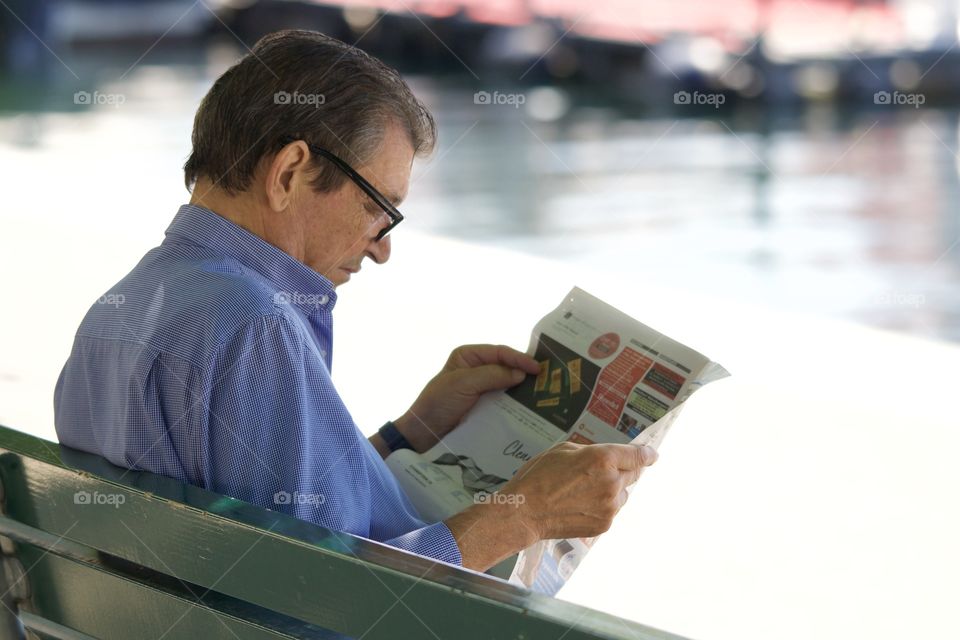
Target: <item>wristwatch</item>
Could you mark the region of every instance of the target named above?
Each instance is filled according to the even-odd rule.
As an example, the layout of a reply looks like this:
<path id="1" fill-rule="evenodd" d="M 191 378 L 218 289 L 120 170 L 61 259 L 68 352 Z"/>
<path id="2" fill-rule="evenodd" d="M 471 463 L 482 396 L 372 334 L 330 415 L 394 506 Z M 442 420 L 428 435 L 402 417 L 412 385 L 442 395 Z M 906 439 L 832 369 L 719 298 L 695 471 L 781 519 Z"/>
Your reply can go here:
<path id="1" fill-rule="evenodd" d="M 377 431 L 385 442 L 389 450 L 393 452 L 399 449 L 414 449 L 403 435 L 397 429 L 395 425 L 392 421 L 388 421 Z"/>

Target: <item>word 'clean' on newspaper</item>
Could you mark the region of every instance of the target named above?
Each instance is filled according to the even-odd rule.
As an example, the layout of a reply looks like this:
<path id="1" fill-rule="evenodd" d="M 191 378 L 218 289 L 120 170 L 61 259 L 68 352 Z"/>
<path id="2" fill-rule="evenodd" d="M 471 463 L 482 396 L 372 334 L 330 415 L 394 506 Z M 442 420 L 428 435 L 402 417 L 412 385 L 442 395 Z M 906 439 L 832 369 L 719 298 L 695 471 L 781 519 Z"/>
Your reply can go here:
<path id="1" fill-rule="evenodd" d="M 603 443 L 626 443 L 658 447 L 688 397 L 701 386 L 729 375 L 727 371 L 701 354 L 640 323 L 580 289 L 574 287 L 557 308 L 542 319 L 533 329 L 528 353 L 540 363 L 540 371 L 508 390 L 485 394 L 458 427 L 422 455 L 406 448 L 392 453 L 385 461 L 423 518 L 430 523 L 444 520 L 472 505 L 509 496 L 495 493 L 526 463 L 553 445 L 563 441 L 586 444 Z M 552 596 L 564 585 L 596 539 L 576 538 L 563 540 L 543 540 L 519 553 L 509 581 Z"/>

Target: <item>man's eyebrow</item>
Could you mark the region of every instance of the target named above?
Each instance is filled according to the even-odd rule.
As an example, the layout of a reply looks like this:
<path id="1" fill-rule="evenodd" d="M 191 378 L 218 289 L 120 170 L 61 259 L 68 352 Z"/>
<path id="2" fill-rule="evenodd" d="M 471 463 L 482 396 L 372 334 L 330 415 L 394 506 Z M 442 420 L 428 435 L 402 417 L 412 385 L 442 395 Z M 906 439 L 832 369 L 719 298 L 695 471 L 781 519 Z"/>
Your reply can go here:
<path id="1" fill-rule="evenodd" d="M 398 207 L 403 200 L 404 199 L 395 193 L 388 193 L 381 191 L 377 192 L 391 204 L 395 207 Z M 368 198 L 372 201 L 375 200 L 367 194 Z"/>

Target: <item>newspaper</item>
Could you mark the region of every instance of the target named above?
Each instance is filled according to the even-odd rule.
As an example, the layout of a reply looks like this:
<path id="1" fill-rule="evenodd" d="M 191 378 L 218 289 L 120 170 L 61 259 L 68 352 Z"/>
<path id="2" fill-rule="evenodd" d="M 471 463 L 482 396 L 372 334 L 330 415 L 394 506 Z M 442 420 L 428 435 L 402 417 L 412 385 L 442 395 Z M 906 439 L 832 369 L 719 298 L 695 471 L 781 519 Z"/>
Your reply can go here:
<path id="1" fill-rule="evenodd" d="M 510 389 L 484 395 L 459 426 L 424 454 L 398 449 L 385 461 L 423 518 L 429 522 L 441 521 L 472 505 L 488 500 L 529 460 L 558 442 L 592 443 L 628 443 L 658 447 L 688 397 L 701 386 L 729 375 L 726 370 L 706 357 L 640 323 L 580 289 L 574 287 L 557 308 L 542 319 L 533 330 L 528 351 L 540 364 L 540 371 Z M 509 581 L 543 593 L 556 594 L 589 550 L 596 538 L 541 541 L 518 554 Z"/>

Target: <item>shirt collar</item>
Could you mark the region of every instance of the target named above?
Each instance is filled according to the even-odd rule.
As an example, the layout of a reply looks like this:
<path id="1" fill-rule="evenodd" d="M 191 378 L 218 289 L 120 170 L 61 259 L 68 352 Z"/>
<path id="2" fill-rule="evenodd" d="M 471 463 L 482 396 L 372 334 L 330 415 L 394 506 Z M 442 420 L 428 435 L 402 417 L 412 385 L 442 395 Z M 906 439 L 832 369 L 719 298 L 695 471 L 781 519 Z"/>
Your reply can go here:
<path id="1" fill-rule="evenodd" d="M 167 241 L 181 239 L 213 250 L 220 254 L 235 259 L 245 266 L 259 273 L 276 287 L 277 302 L 286 302 L 308 314 L 323 308 L 332 311 L 337 298 L 332 282 L 302 262 L 211 210 L 192 204 L 184 204 L 179 209 L 174 219 L 166 231 Z"/>

